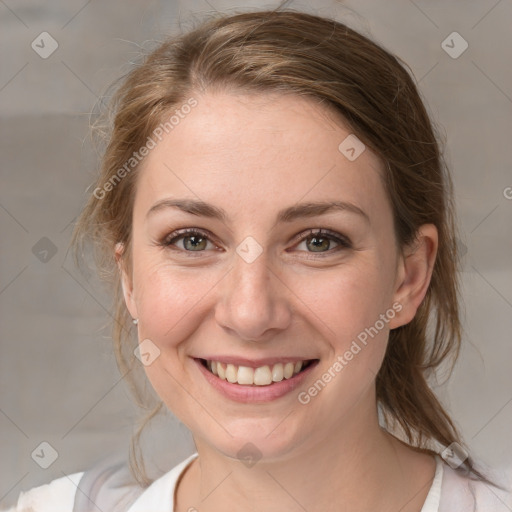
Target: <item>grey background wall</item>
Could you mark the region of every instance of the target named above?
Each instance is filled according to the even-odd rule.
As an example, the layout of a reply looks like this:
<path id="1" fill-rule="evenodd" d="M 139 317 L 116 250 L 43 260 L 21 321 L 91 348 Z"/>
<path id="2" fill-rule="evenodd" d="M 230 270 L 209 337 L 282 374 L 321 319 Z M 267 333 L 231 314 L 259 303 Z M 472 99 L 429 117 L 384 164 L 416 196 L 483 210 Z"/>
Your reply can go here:
<path id="1" fill-rule="evenodd" d="M 22 490 L 86 468 L 109 452 L 126 452 L 137 413 L 116 368 L 108 335 L 108 297 L 95 281 L 81 276 L 66 253 L 73 222 L 85 197 L 85 188 L 91 183 L 97 158 L 88 139 L 89 112 L 112 80 L 124 73 L 148 41 L 158 40 L 208 11 L 276 7 L 276 2 L 248 1 L 242 4 L 222 0 L 164 1 L 77 0 L 44 2 L 4 0 L 0 2 L 0 113 L 1 117 L 0 262 L 0 505 L 9 505 Z M 473 454 L 492 466 L 500 466 L 512 460 L 512 380 L 510 366 L 512 351 L 512 172 L 512 99 L 511 36 L 512 4 L 511 0 L 447 1 L 364 0 L 347 2 L 315 1 L 314 8 L 298 1 L 289 6 L 339 18 L 380 42 L 409 64 L 433 115 L 447 139 L 447 159 L 453 170 L 464 251 L 463 288 L 466 306 L 464 348 L 452 378 L 436 388 L 462 430 Z M 151 443 L 172 465 L 193 451 L 190 435 L 169 413 L 150 432 Z M 48 442 L 59 455 L 47 469 L 42 468 L 55 454 L 41 442 Z"/>

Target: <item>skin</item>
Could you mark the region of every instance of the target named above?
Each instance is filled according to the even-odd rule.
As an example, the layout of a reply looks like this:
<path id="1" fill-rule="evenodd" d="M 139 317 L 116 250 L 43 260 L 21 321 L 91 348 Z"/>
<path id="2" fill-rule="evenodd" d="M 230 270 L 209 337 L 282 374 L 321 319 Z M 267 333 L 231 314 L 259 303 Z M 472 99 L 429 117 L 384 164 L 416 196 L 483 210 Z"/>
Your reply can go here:
<path id="1" fill-rule="evenodd" d="M 397 250 L 392 212 L 382 181 L 382 163 L 368 148 L 354 161 L 349 161 L 337 147 L 352 132 L 326 108 L 299 96 L 212 91 L 195 96 L 199 104 L 148 154 L 138 177 L 133 215 L 132 269 L 123 266 L 123 246 L 116 247 L 126 304 L 132 317 L 138 318 L 138 340 L 150 339 L 161 353 L 146 369 L 148 379 L 167 407 L 191 429 L 199 455 L 185 473 L 177 489 L 175 510 L 225 511 L 234 503 L 238 510 L 295 511 L 420 511 L 436 469 L 434 458 L 405 446 L 378 426 L 374 380 L 384 356 L 390 330 L 411 321 L 427 291 L 437 248 L 437 231 L 433 225 L 422 225 L 415 245 Z M 287 356 L 320 360 L 300 389 L 268 403 L 236 403 L 208 385 L 192 357 L 225 354 L 251 359 L 274 356 Z M 312 385 L 348 348 L 357 335 L 373 324 L 397 302 L 402 308 L 320 393 L 303 406 L 296 394 Z M 350 201 L 369 217 L 341 210 L 276 223 L 278 211 L 305 202 Z M 225 211 L 227 219 L 219 220 L 167 207 L 147 215 L 153 204 L 167 198 L 201 200 Z M 180 228 L 199 228 L 212 234 L 203 251 L 186 250 L 183 237 L 167 247 L 162 242 Z M 323 241 L 325 252 L 313 252 L 311 240 L 297 241 L 297 236 L 322 227 L 351 240 L 349 247 Z M 254 237 L 264 252 L 250 264 L 236 253 L 236 248 L 247 236 Z M 256 446 L 262 458 L 250 468 L 241 463 L 236 454 L 248 441 Z"/>

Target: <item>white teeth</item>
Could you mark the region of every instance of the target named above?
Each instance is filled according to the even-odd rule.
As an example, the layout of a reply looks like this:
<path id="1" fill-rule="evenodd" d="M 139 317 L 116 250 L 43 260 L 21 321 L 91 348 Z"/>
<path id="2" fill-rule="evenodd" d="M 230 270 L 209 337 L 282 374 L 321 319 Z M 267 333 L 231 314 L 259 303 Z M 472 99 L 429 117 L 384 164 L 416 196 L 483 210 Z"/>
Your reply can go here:
<path id="1" fill-rule="evenodd" d="M 268 385 L 272 383 L 272 374 L 269 366 L 262 366 L 264 367 L 259 367 L 254 370 L 254 384 L 260 386 L 264 385 Z"/>
<path id="2" fill-rule="evenodd" d="M 238 374 L 237 368 L 233 365 L 232 364 L 228 364 L 226 368 L 226 373 L 225 371 L 226 379 L 228 382 L 233 383 L 237 382 Z"/>
<path id="3" fill-rule="evenodd" d="M 267 365 L 261 367 L 255 368 L 244 366 L 238 366 L 231 364 L 226 364 L 216 361 L 208 360 L 206 364 L 209 370 L 223 380 L 226 380 L 231 383 L 237 383 L 241 385 L 249 385 L 264 386 L 272 384 L 274 382 L 279 382 L 285 379 L 289 379 L 301 371 L 305 361 L 299 361 L 295 363 L 290 362 L 286 363 L 277 363 L 271 366 Z"/>
<path id="4" fill-rule="evenodd" d="M 289 379 L 293 374 L 294 370 L 294 363 L 293 363 L 289 362 L 291 363 L 286 363 L 284 366 L 284 377 L 285 379 Z"/>
<path id="5" fill-rule="evenodd" d="M 254 380 L 254 371 L 252 368 L 248 367 L 240 366 L 238 369 L 238 374 L 237 383 L 245 385 L 249 385 L 253 384 Z"/>
<path id="6" fill-rule="evenodd" d="M 282 363 L 278 363 L 273 366 L 272 373 L 272 379 L 274 382 L 278 382 L 284 379 L 284 368 Z"/>

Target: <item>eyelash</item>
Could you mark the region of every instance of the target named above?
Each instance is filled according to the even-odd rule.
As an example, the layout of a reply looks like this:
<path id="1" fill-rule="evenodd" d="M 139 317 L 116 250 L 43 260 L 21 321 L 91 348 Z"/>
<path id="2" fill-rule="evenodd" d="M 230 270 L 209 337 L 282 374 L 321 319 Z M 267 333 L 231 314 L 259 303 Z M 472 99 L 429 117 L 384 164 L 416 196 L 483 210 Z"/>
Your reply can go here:
<path id="1" fill-rule="evenodd" d="M 326 238 L 338 244 L 338 246 L 323 252 L 303 251 L 314 257 L 323 257 L 323 255 L 329 255 L 344 249 L 348 249 L 352 247 L 350 240 L 344 236 L 326 229 L 309 229 L 306 233 L 302 233 L 293 239 L 294 247 L 309 238 L 317 237 Z M 170 249 L 177 241 L 189 235 L 198 235 L 215 244 L 215 242 L 212 238 L 211 234 L 198 228 L 187 228 L 178 230 L 165 237 L 159 245 Z M 188 251 L 176 247 L 175 249 L 188 254 L 189 256 L 196 257 L 195 252 L 200 253 L 206 251 Z"/>

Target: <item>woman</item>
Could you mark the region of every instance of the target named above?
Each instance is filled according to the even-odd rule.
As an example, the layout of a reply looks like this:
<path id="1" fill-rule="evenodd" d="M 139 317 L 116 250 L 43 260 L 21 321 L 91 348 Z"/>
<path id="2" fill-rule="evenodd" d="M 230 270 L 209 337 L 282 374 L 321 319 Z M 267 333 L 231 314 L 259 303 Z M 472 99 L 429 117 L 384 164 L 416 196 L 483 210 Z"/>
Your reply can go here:
<path id="1" fill-rule="evenodd" d="M 443 164 L 434 130 L 412 79 L 394 56 L 339 22 L 288 10 L 216 17 L 184 35 L 165 42 L 128 76 L 114 99 L 115 117 L 99 178 L 75 229 L 74 242 L 80 255 L 86 241 L 93 241 L 101 273 L 113 275 L 117 310 L 113 334 L 120 367 L 130 379 L 142 368 L 160 400 L 150 417 L 165 404 L 191 431 L 198 452 L 152 483 L 134 449 L 131 468 L 138 482 L 124 482 L 126 468 L 101 468 L 63 478 L 21 495 L 16 510 L 41 510 L 218 511 L 235 504 L 237 510 L 336 511 L 340 510 L 420 512 L 511 509 L 512 497 L 476 468 L 449 416 L 430 389 L 426 379 L 445 360 L 456 357 L 460 341 L 454 212 L 450 177 Z"/>

